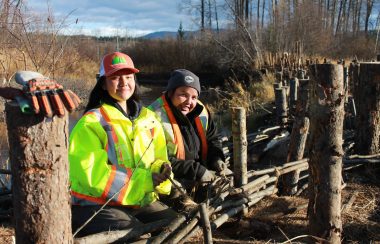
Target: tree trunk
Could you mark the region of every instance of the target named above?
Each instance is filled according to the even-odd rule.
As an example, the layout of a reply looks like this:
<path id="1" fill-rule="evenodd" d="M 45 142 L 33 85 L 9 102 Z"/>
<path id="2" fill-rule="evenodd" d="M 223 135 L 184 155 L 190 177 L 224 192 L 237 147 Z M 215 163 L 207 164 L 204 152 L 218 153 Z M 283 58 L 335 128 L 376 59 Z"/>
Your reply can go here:
<path id="1" fill-rule="evenodd" d="M 342 147 L 343 140 L 344 100 L 343 75 L 343 66 L 331 64 L 317 64 L 310 67 L 313 82 L 311 95 L 310 112 L 310 144 L 312 147 L 310 151 L 309 172 L 309 206 L 308 210 L 310 234 L 327 240 L 332 243 L 340 243 L 342 235 L 341 205 L 342 157 L 344 153 Z"/>
<path id="2" fill-rule="evenodd" d="M 366 3 L 367 8 L 366 8 L 365 25 L 365 29 L 364 29 L 366 36 L 368 35 L 368 31 L 369 21 L 372 10 L 373 4 L 373 0 L 367 0 L 367 5 Z"/>
<path id="3" fill-rule="evenodd" d="M 13 187 L 13 199 L 16 239 L 17 243 L 72 243 L 71 216 L 70 200 L 68 178 L 68 139 L 69 135 L 68 128 L 68 119 L 67 115 L 63 118 L 54 117 L 48 120 L 41 115 L 28 115 L 22 114 L 18 106 L 12 103 L 6 105 L 6 119 L 8 131 Z"/>
<path id="4" fill-rule="evenodd" d="M 248 183 L 247 174 L 247 148 L 246 125 L 246 120 L 245 109 L 240 107 L 233 107 L 232 110 L 232 127 L 233 143 L 233 147 L 234 177 L 235 187 L 240 187 Z"/>
<path id="5" fill-rule="evenodd" d="M 304 154 L 306 142 L 307 137 L 309 129 L 309 118 L 305 116 L 307 111 L 308 105 L 308 97 L 309 91 L 308 86 L 309 80 L 300 80 L 299 93 L 296 110 L 296 115 L 291 134 L 287 159 L 287 163 L 294 161 L 302 160 Z M 297 186 L 299 178 L 300 173 L 299 169 L 284 175 L 284 193 L 287 195 L 294 195 L 297 191 Z"/>
<path id="6" fill-rule="evenodd" d="M 276 112 L 278 123 L 282 125 L 282 126 L 286 124 L 287 122 L 288 113 L 287 112 L 288 108 L 286 91 L 287 87 L 283 87 L 279 88 L 275 88 L 275 98 Z"/>
<path id="7" fill-rule="evenodd" d="M 201 31 L 204 31 L 205 27 L 205 0 L 201 0 L 201 12 L 200 10 L 201 14 Z"/>
<path id="8" fill-rule="evenodd" d="M 358 111 L 357 124 L 355 146 L 356 153 L 366 155 L 380 153 L 380 144 L 379 146 L 380 133 L 380 61 L 375 63 L 360 63 L 360 67 L 358 85 L 354 94 L 356 95 L 355 100 L 357 103 L 357 113 Z"/>

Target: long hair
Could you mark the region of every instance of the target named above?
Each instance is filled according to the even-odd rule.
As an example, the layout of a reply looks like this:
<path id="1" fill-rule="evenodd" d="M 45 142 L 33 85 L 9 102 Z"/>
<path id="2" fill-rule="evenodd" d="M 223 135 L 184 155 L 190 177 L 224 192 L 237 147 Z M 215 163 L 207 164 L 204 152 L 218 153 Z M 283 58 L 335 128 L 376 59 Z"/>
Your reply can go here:
<path id="1" fill-rule="evenodd" d="M 85 113 L 92 109 L 100 107 L 104 98 L 110 98 L 108 91 L 103 89 L 103 85 L 106 81 L 106 78 L 107 77 L 103 76 L 98 78 L 97 82 L 91 92 L 89 98 L 89 100 L 86 106 L 84 113 Z M 140 88 L 137 81 L 136 75 L 134 73 L 135 81 L 135 89 L 132 95 L 129 99 L 131 99 L 135 101 L 140 102 Z"/>

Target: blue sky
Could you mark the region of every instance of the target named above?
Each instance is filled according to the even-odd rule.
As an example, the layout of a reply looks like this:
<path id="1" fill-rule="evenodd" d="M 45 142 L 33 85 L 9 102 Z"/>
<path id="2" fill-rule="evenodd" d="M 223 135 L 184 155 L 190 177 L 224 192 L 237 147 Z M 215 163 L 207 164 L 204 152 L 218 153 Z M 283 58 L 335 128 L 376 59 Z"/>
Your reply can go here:
<path id="1" fill-rule="evenodd" d="M 138 36 L 157 31 L 177 31 L 179 25 L 181 20 L 184 30 L 196 30 L 197 28 L 190 16 L 183 11 L 179 11 L 179 4 L 182 0 L 115 0 L 111 1 L 103 0 L 52 0 L 48 1 L 44 0 L 29 0 L 25 2 L 29 12 L 34 12 L 40 15 L 48 12 L 49 7 L 52 11 L 53 15 L 58 19 L 66 16 L 72 12 L 66 22 L 70 26 L 64 30 L 69 34 L 83 34 L 107 36 L 107 35 L 134 36 Z"/>

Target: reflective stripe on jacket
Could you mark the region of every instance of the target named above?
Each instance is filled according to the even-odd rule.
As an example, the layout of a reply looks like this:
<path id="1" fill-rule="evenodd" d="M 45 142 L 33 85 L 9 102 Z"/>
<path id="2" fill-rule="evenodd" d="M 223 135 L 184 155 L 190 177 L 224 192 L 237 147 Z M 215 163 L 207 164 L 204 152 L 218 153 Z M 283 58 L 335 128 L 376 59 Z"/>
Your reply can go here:
<path id="1" fill-rule="evenodd" d="M 183 140 L 180 129 L 173 113 L 171 110 L 170 106 L 166 100 L 165 94 L 164 94 L 153 102 L 148 108 L 155 112 L 161 120 L 165 133 L 168 152 L 169 156 L 174 156 L 179 159 L 185 160 L 185 151 L 184 147 Z M 202 105 L 203 109 L 200 115 L 195 118 L 195 122 L 197 131 L 200 138 L 202 151 L 202 160 L 206 160 L 208 148 L 206 136 L 209 116 L 207 111 L 204 105 L 199 101 L 197 102 Z"/>
<path id="2" fill-rule="evenodd" d="M 163 163 L 168 163 L 164 132 L 154 113 L 146 108 L 142 108 L 141 113 L 133 122 L 126 117 L 116 108 L 104 103 L 100 108 L 91 110 L 82 117 L 72 131 L 70 137 L 69 157 L 70 165 L 70 178 L 72 198 L 72 203 L 82 205 L 98 205 L 104 203 L 113 196 L 110 205 L 143 206 L 155 201 L 157 197 L 156 191 L 161 194 L 169 194 L 171 186 L 169 179 L 153 189 L 152 173 L 159 173 Z"/>

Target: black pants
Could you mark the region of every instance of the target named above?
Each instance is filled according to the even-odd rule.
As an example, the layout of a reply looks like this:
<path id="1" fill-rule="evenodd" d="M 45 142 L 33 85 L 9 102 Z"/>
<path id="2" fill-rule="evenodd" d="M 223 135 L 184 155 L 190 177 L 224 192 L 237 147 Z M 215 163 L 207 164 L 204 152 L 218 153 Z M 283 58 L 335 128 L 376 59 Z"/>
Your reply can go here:
<path id="1" fill-rule="evenodd" d="M 94 217 L 76 236 L 79 237 L 106 231 L 127 229 L 133 227 L 162 219 L 175 219 L 177 216 L 177 212 L 169 208 L 164 204 L 158 201 L 141 208 L 136 209 L 117 206 L 107 206 Z M 99 210 L 101 206 L 80 206 L 72 205 L 72 225 L 73 233 L 85 223 L 95 212 Z"/>

